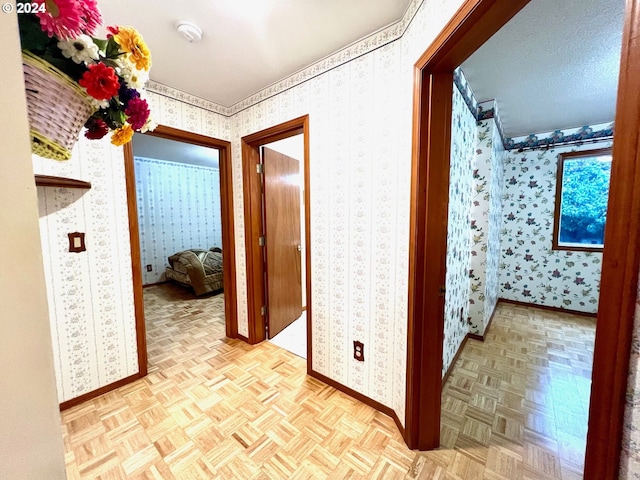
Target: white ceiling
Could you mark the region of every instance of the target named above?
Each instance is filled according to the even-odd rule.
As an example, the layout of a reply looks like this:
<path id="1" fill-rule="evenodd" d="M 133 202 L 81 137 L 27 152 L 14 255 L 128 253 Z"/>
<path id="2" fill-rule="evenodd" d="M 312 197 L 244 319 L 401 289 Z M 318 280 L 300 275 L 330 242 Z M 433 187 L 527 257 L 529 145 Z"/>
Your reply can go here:
<path id="1" fill-rule="evenodd" d="M 511 137 L 608 122 L 614 120 L 625 0 L 532 0 L 528 5 L 462 65 L 462 69 L 478 101 L 496 99 L 505 135 Z"/>
<path id="2" fill-rule="evenodd" d="M 134 156 L 152 159 L 168 161 L 215 168 L 219 167 L 219 154 L 217 149 L 190 144 L 139 133 L 135 133 L 133 139 L 133 146 Z"/>
<path id="3" fill-rule="evenodd" d="M 400 19 L 411 0 L 192 0 L 188 1 L 102 0 L 100 4 L 105 25 L 133 25 L 141 32 L 151 49 L 153 60 L 151 76 L 156 81 L 228 107 L 338 50 Z M 461 66 L 479 101 L 497 99 L 505 134 L 510 137 L 613 121 L 614 116 L 624 0 L 534 0 Z M 196 21 L 205 33 L 200 43 L 189 44 L 174 30 L 174 23 L 179 20 Z"/>
<path id="4" fill-rule="evenodd" d="M 338 50 L 400 19 L 409 5 L 409 0 L 185 0 L 101 0 L 99 4 L 106 25 L 133 25 L 143 36 L 151 50 L 153 64 L 150 76 L 156 81 L 228 107 Z M 197 23 L 204 33 L 201 43 L 188 43 L 175 31 L 174 24 L 181 19 Z"/>

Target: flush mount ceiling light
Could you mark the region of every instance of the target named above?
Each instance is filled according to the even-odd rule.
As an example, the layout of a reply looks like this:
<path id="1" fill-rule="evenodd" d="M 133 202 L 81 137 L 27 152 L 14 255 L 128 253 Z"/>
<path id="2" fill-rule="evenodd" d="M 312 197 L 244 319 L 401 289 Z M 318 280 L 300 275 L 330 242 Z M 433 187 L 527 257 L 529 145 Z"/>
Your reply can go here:
<path id="1" fill-rule="evenodd" d="M 181 34 L 184 39 L 190 43 L 196 43 L 200 41 L 202 37 L 202 31 L 195 23 L 188 21 L 178 21 L 175 25 L 177 31 Z"/>

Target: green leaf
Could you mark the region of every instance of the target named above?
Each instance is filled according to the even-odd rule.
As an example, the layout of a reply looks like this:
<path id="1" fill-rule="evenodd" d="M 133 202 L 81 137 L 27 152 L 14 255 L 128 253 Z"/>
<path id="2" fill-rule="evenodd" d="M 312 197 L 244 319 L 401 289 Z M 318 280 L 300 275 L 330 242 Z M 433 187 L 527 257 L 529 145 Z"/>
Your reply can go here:
<path id="1" fill-rule="evenodd" d="M 48 45 L 57 43 L 54 38 L 49 38 L 47 34 L 41 30 L 39 19 L 35 15 L 29 14 L 20 14 L 18 16 L 21 44 L 22 49 L 32 51 L 36 53 L 44 50 Z"/>

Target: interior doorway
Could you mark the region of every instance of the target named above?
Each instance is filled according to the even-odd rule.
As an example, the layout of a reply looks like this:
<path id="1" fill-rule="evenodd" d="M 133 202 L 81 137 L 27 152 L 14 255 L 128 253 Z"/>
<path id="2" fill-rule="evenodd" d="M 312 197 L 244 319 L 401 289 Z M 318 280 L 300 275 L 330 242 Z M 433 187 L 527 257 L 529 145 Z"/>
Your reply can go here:
<path id="1" fill-rule="evenodd" d="M 237 338 L 237 318 L 236 309 L 237 302 L 235 264 L 235 245 L 233 239 L 233 209 L 230 146 L 229 142 L 164 126 L 158 126 L 155 131 L 145 134 L 179 142 L 213 148 L 218 151 L 220 186 L 221 241 L 224 254 L 223 282 L 225 295 L 224 309 L 226 337 Z M 124 147 L 125 171 L 129 224 L 135 309 L 139 376 L 147 375 L 148 364 L 143 289 L 143 282 L 137 200 L 134 155 L 132 143 L 128 142 Z"/>
<path id="2" fill-rule="evenodd" d="M 271 342 L 301 357 L 306 359 L 306 288 L 304 288 L 306 272 L 304 260 L 306 250 L 301 239 L 304 238 L 304 184 L 303 180 L 304 164 L 304 136 L 299 134 L 266 145 L 261 148 L 261 154 L 263 165 L 263 208 L 265 220 L 265 232 L 267 240 L 265 247 L 267 270 L 266 282 L 269 325 L 267 335 Z M 268 288 L 272 284 L 277 288 Z"/>
<path id="3" fill-rule="evenodd" d="M 467 1 L 415 65 L 412 207 L 410 269 L 409 321 L 406 434 L 410 448 L 434 449 L 439 445 L 443 318 L 439 287 L 444 280 L 446 249 L 446 208 L 448 196 L 449 156 L 453 70 L 529 2 L 522 0 L 509 2 Z M 622 46 L 622 60 L 616 114 L 616 140 L 614 147 L 600 298 L 607 298 L 599 303 L 585 469 L 585 478 L 616 478 L 618 470 L 628 364 L 638 276 L 640 216 L 635 208 L 640 199 L 640 177 L 638 173 L 638 124 L 640 49 L 633 41 L 640 30 L 640 0 L 630 0 L 627 4 Z"/>
<path id="4" fill-rule="evenodd" d="M 242 138 L 245 219 L 249 324 L 247 341 L 252 344 L 277 336 L 281 331 L 296 325 L 305 327 L 295 329 L 298 340 L 298 353 L 301 339 L 306 347 L 306 354 L 296 353 L 307 358 L 308 370 L 311 363 L 310 254 L 310 240 L 308 115 Z"/>

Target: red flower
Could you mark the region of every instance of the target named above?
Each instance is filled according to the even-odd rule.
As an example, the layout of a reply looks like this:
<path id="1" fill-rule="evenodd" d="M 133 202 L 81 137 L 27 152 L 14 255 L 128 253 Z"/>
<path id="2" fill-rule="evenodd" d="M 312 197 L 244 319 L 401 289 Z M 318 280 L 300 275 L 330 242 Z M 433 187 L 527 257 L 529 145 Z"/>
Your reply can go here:
<path id="1" fill-rule="evenodd" d="M 113 36 L 118 34 L 119 32 L 119 27 L 117 26 L 110 26 L 106 27 L 107 31 L 108 31 L 107 38 L 111 38 Z"/>
<path id="2" fill-rule="evenodd" d="M 128 117 L 128 121 L 134 130 L 140 130 L 146 122 L 150 114 L 150 111 L 146 100 L 138 98 L 132 98 L 128 103 L 125 113 Z"/>
<path id="3" fill-rule="evenodd" d="M 88 65 L 88 70 L 84 73 L 82 77 L 78 82 L 80 86 L 84 87 L 89 95 L 99 100 L 108 100 L 112 97 L 117 94 L 120 87 L 117 76 L 114 69 L 102 63 Z"/>
<path id="4" fill-rule="evenodd" d="M 108 132 L 109 128 L 103 119 L 91 117 L 85 124 L 85 128 L 87 129 L 85 133 L 85 137 L 89 139 L 95 140 L 103 138 Z"/>

